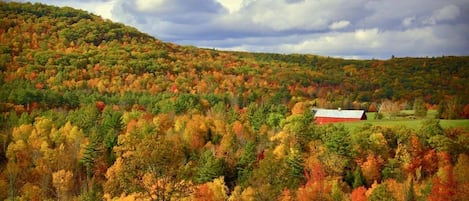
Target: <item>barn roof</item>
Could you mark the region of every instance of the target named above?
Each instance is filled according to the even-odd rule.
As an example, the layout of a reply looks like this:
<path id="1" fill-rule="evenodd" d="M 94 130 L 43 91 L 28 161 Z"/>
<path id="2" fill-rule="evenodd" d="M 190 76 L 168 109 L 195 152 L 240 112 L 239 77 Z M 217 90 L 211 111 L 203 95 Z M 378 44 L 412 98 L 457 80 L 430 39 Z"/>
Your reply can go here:
<path id="1" fill-rule="evenodd" d="M 316 112 L 314 117 L 320 117 L 339 118 L 356 118 L 361 119 L 365 113 L 365 111 L 363 110 L 348 110 L 328 109 L 315 109 Z"/>

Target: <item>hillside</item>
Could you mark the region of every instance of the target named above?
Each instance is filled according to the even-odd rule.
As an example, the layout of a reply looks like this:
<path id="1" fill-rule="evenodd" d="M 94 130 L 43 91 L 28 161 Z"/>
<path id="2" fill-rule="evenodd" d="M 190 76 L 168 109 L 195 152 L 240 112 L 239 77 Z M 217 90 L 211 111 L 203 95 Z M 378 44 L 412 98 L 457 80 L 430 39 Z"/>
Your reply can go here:
<path id="1" fill-rule="evenodd" d="M 397 192 L 411 191 L 421 199 L 441 195 L 430 186 L 451 185 L 456 190 L 450 195 L 465 197 L 458 187 L 467 185 L 469 177 L 461 170 L 468 165 L 468 131 L 456 128 L 442 129 L 437 120 L 424 120 L 419 130 L 366 126 L 351 132 L 340 125 L 315 126 L 309 106 L 369 110 L 389 100 L 398 104 L 404 109 L 413 109 L 414 100 L 422 98 L 427 107 L 439 107 L 439 118 L 459 118 L 469 114 L 469 57 L 444 56 L 433 58 L 392 58 L 388 60 L 351 60 L 314 55 L 235 52 L 206 49 L 163 42 L 126 25 L 109 21 L 81 10 L 54 7 L 40 4 L 0 2 L 0 143 L 0 190 L 0 200 L 5 198 L 76 200 L 114 199 L 125 198 L 167 200 L 174 199 L 203 200 L 210 196 L 214 199 L 239 199 L 271 200 L 291 196 L 294 200 L 331 199 L 335 196 L 353 197 L 355 191 L 390 193 L 397 199 L 404 198 Z M 455 175 L 466 175 L 465 180 L 438 183 L 448 171 Z M 407 186 L 411 180 L 416 187 L 410 191 Z"/>
<path id="2" fill-rule="evenodd" d="M 466 105 L 469 98 L 468 69 L 469 57 L 409 58 L 401 58 L 382 61 L 378 60 L 366 60 L 362 61 L 338 59 L 309 55 L 282 55 L 278 54 L 225 52 L 179 46 L 163 42 L 122 24 L 113 23 L 82 11 L 77 11 L 70 8 L 59 9 L 40 5 L 23 5 L 2 3 L 1 42 L 2 62 L 0 66 L 4 72 L 2 80 L 5 84 L 1 101 L 16 103 L 42 102 L 44 98 L 22 100 L 14 94 L 9 94 L 9 85 L 13 80 L 32 93 L 38 93 L 42 90 L 62 94 L 72 88 L 81 95 L 80 102 L 89 102 L 89 96 L 116 104 L 120 102 L 130 105 L 138 102 L 134 100 L 118 101 L 126 91 L 133 94 L 143 93 L 152 95 L 164 93 L 172 94 L 176 89 L 180 93 L 220 96 L 225 99 L 235 100 L 242 108 L 252 102 L 261 103 L 279 103 L 278 97 L 287 97 L 283 103 L 288 103 L 291 97 L 311 100 L 317 98 L 326 106 L 351 108 L 353 102 L 363 104 L 389 99 L 412 102 L 416 97 L 425 97 L 426 103 L 437 104 L 445 98 L 458 96 Z M 41 89 L 36 89 L 35 85 L 42 85 Z M 152 107 L 146 103 L 144 107 Z"/>

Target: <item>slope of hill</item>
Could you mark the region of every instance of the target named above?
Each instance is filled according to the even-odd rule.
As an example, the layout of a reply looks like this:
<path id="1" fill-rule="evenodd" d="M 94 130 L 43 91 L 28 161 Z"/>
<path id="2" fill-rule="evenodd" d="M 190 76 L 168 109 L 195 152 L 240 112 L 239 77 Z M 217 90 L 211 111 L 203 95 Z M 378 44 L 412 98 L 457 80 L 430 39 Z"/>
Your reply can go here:
<path id="1" fill-rule="evenodd" d="M 334 196 L 350 197 L 365 189 L 404 199 L 398 192 L 415 191 L 406 187 L 410 181 L 414 181 L 420 198 L 447 195 L 437 191 L 428 190 L 427 185 L 453 185 L 451 195 L 461 197 L 468 180 L 449 181 L 439 175 L 454 169 L 454 175 L 464 175 L 463 167 L 467 167 L 469 146 L 467 131 L 454 128 L 442 129 L 437 120 L 426 120 L 418 131 L 405 128 L 387 128 L 364 126 L 356 131 L 349 131 L 340 125 L 318 126 L 312 124 L 311 104 L 322 107 L 367 108 L 388 99 L 411 108 L 415 98 L 422 97 L 428 105 L 445 104 L 444 110 L 453 110 L 453 117 L 466 114 L 461 108 L 469 102 L 469 57 L 407 58 L 394 58 L 387 60 L 350 60 L 312 55 L 259 53 L 220 51 L 166 43 L 125 25 L 109 21 L 83 11 L 70 8 L 59 8 L 40 4 L 0 2 L 0 190 L 0 199 L 17 198 L 36 200 L 48 199 L 69 200 L 123 199 L 190 200 L 238 200 L 242 199 L 271 200 L 289 196 L 299 200 L 330 199 Z"/>
<path id="2" fill-rule="evenodd" d="M 7 85 L 13 80 L 22 84 L 24 89 L 31 89 L 33 93 L 39 93 L 34 85 L 42 86 L 40 90 L 49 90 L 62 94 L 72 88 L 79 91 L 85 97 L 106 98 L 99 95 L 104 93 L 112 97 L 117 94 L 121 95 L 126 92 L 155 94 L 174 92 L 196 94 L 212 94 L 228 99 L 235 99 L 242 108 L 252 102 L 278 102 L 278 97 L 285 96 L 284 103 L 289 102 L 289 97 L 299 97 L 305 99 L 319 98 L 329 105 L 351 107 L 352 102 L 364 103 L 379 102 L 384 99 L 411 101 L 416 97 L 425 97 L 425 101 L 432 104 L 437 104 L 448 96 L 459 96 L 467 104 L 468 97 L 469 57 L 413 58 L 402 58 L 383 61 L 375 60 L 360 61 L 329 58 L 311 55 L 288 55 L 257 53 L 227 52 L 200 49 L 193 47 L 184 47 L 162 42 L 125 25 L 110 22 L 88 13 L 67 8 L 60 9 L 42 5 L 2 3 L 1 40 L 2 62 L 0 66 L 4 72 L 2 79 Z M 1 101 L 19 103 L 44 101 L 44 97 L 30 100 L 22 100 L 14 94 L 4 94 Z M 131 105 L 137 101 L 123 101 Z"/>

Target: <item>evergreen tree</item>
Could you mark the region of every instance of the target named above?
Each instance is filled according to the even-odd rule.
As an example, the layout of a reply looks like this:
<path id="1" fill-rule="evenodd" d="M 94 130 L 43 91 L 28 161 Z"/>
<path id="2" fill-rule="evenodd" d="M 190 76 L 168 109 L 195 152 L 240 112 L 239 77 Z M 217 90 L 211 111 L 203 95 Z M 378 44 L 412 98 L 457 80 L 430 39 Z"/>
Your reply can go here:
<path id="1" fill-rule="evenodd" d="M 345 128 L 343 125 L 328 125 L 328 126 L 322 136 L 322 141 L 323 139 L 324 144 L 330 152 L 338 154 L 344 156 L 349 156 L 350 154 L 350 146 L 351 140 L 349 132 Z"/>
<path id="2" fill-rule="evenodd" d="M 214 156 L 212 151 L 208 150 L 204 152 L 199 160 L 199 165 L 197 169 L 196 178 L 195 180 L 199 183 L 203 183 L 211 181 L 215 178 L 216 178 L 223 175 L 224 168 L 222 159 L 218 159 Z"/>
<path id="3" fill-rule="evenodd" d="M 405 193 L 405 201 L 415 201 L 416 199 L 415 191 L 414 189 L 413 178 L 412 180 L 411 178 L 410 183 Z"/>
<path id="4" fill-rule="evenodd" d="M 427 116 L 427 109 L 425 105 L 424 99 L 421 97 L 417 98 L 414 101 L 413 107 L 415 116 L 421 118 L 423 118 Z"/>
<path id="5" fill-rule="evenodd" d="M 396 200 L 393 196 L 392 194 L 387 188 L 385 184 L 380 184 L 373 190 L 369 198 L 370 201 L 394 201 Z"/>
<path id="6" fill-rule="evenodd" d="M 354 178 L 352 186 L 354 189 L 365 185 L 365 179 L 363 175 L 363 173 L 360 167 L 359 166 L 355 169 L 354 174 Z"/>
<path id="7" fill-rule="evenodd" d="M 251 141 L 248 141 L 245 146 L 244 151 L 239 160 L 239 163 L 237 164 L 238 178 L 238 184 L 242 185 L 245 184 L 252 173 L 253 167 L 254 169 L 254 164 L 256 160 L 256 148 L 255 144 Z"/>
<path id="8" fill-rule="evenodd" d="M 341 188 L 340 187 L 337 181 L 335 181 L 332 186 L 331 191 L 331 197 L 333 201 L 344 201 L 345 199 L 345 195 Z"/>
<path id="9" fill-rule="evenodd" d="M 287 156 L 286 161 L 287 166 L 288 164 L 289 171 L 288 173 L 291 178 L 288 183 L 289 183 L 288 186 L 292 188 L 296 188 L 299 183 L 303 182 L 304 178 L 304 161 L 298 149 L 291 148 Z"/>

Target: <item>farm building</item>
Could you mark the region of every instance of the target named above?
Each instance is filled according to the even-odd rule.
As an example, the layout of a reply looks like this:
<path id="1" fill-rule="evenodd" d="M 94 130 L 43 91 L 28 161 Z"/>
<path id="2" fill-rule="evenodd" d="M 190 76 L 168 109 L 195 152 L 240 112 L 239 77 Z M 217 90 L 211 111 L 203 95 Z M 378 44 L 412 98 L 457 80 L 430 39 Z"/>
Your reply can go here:
<path id="1" fill-rule="evenodd" d="M 339 108 L 340 109 L 322 109 L 314 108 L 313 111 L 315 112 L 314 119 L 315 117 L 315 122 L 319 124 L 331 123 L 340 122 L 349 122 L 356 121 L 365 120 L 368 118 L 367 117 L 364 110 L 343 110 Z"/>

